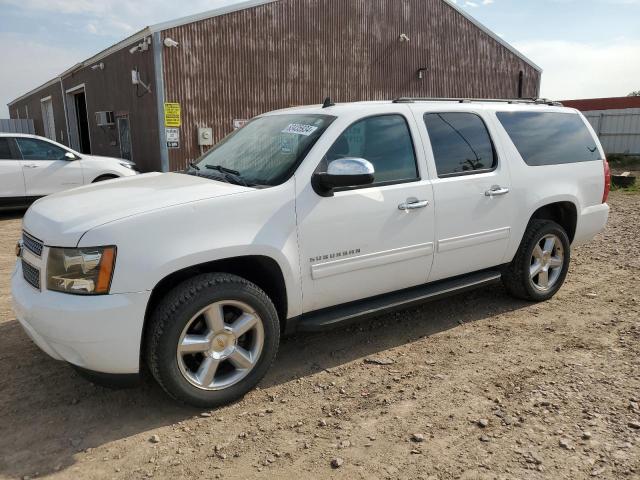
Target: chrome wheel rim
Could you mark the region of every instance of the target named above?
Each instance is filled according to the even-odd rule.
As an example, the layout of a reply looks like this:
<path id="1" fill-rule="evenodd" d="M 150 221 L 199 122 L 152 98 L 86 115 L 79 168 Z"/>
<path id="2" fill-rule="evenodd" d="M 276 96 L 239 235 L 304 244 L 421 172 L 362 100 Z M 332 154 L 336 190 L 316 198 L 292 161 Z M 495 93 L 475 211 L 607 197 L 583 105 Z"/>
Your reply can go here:
<path id="1" fill-rule="evenodd" d="M 564 264 L 564 248 L 560 238 L 552 234 L 542 237 L 533 250 L 531 259 L 529 275 L 531 283 L 535 289 L 545 292 L 551 290 L 558 282 L 561 275 Z"/>
<path id="2" fill-rule="evenodd" d="M 187 381 L 199 389 L 211 391 L 226 389 L 240 382 L 252 371 L 260 357 L 264 344 L 264 327 L 261 319 L 254 309 L 245 303 L 233 300 L 224 300 L 212 304 L 203 309 L 191 318 L 183 330 L 178 342 L 177 351 L 177 363 L 182 374 Z"/>

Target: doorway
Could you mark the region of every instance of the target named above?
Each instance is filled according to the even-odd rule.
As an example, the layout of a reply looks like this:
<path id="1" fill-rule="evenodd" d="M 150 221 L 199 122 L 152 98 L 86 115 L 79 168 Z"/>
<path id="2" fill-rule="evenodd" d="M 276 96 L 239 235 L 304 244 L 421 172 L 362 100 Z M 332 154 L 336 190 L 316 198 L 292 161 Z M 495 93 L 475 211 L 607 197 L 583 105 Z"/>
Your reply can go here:
<path id="1" fill-rule="evenodd" d="M 91 154 L 91 149 L 89 133 L 89 128 L 87 112 L 86 97 L 84 90 L 74 95 L 76 115 L 78 126 L 80 153 Z"/>
<path id="2" fill-rule="evenodd" d="M 120 148 L 121 158 L 132 161 L 131 141 L 130 132 L 130 125 L 128 116 L 122 116 L 117 118 L 117 125 L 119 141 Z"/>
<path id="3" fill-rule="evenodd" d="M 54 115 L 51 96 L 41 99 L 41 109 L 43 124 L 44 132 L 44 136 L 54 141 L 57 141 L 55 127 Z"/>
<path id="4" fill-rule="evenodd" d="M 91 143 L 86 95 L 84 83 L 66 91 L 66 99 L 68 118 L 70 147 L 82 153 L 91 154 Z"/>

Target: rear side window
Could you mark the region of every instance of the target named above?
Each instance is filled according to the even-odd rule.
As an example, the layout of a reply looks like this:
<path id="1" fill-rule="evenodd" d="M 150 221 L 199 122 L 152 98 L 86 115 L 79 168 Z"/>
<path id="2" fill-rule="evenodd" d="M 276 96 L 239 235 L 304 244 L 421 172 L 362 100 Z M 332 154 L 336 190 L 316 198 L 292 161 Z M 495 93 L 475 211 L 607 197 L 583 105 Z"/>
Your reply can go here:
<path id="1" fill-rule="evenodd" d="M 8 138 L 0 138 L 0 160 L 9 160 L 13 159 L 13 155 L 10 147 L 9 140 Z"/>
<path id="2" fill-rule="evenodd" d="M 497 165 L 497 156 L 489 133 L 483 121 L 478 115 L 471 113 L 453 112 L 455 113 L 428 113 L 424 115 L 424 119 L 432 147 L 439 178 L 485 172 L 495 169 Z"/>
<path id="3" fill-rule="evenodd" d="M 498 112 L 497 116 L 525 162 L 530 166 L 539 166 L 601 160 L 601 156 L 597 144 L 580 116 L 572 113 L 538 112 Z"/>
<path id="4" fill-rule="evenodd" d="M 375 184 L 384 184 L 418 180 L 418 171 L 412 139 L 406 120 L 402 115 L 391 114 L 366 118 L 355 123 L 346 129 L 340 136 L 328 152 L 318 171 L 325 171 L 328 164 L 337 159 L 353 157 L 365 159 L 372 163 L 375 169 Z"/>

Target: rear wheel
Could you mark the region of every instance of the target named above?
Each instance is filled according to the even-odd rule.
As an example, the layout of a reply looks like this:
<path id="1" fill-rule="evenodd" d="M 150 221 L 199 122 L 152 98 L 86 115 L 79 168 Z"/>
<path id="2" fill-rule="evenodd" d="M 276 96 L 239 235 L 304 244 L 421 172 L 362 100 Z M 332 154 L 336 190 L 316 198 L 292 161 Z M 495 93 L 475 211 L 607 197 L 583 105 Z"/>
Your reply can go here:
<path id="1" fill-rule="evenodd" d="M 159 384 L 174 398 L 199 407 L 210 408 L 222 405 L 238 399 L 255 386 L 266 373 L 274 359 L 278 348 L 280 330 L 276 310 L 268 296 L 257 286 L 237 276 L 225 274 L 205 274 L 189 280 L 178 286 L 158 305 L 151 318 L 147 337 L 146 354 L 148 366 Z"/>
<path id="2" fill-rule="evenodd" d="M 570 242 L 564 229 L 555 222 L 547 220 L 531 220 L 515 258 L 503 273 L 503 283 L 508 291 L 517 298 L 534 301 L 543 301 L 552 298 L 562 286 L 566 277 L 570 261 Z"/>

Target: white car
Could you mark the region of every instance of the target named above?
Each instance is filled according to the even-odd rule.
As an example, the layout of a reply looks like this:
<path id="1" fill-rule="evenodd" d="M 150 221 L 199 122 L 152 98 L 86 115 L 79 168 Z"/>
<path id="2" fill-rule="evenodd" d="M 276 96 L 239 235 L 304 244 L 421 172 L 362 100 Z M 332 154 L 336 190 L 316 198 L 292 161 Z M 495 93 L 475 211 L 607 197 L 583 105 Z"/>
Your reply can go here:
<path id="1" fill-rule="evenodd" d="M 501 280 L 509 294 L 532 301 L 546 301 L 558 291 L 567 276 L 571 248 L 588 241 L 605 227 L 608 217 L 609 168 L 597 136 L 579 111 L 541 102 L 430 101 L 402 99 L 395 101 L 295 108 L 261 115 L 225 139 L 183 173 L 153 173 L 56 194 L 36 202 L 24 216 L 24 235 L 11 285 L 16 314 L 27 333 L 50 356 L 68 362 L 93 379 L 111 380 L 137 377 L 144 361 L 160 385 L 175 399 L 202 407 L 213 407 L 238 398 L 257 384 L 273 362 L 282 333 L 318 330 Z"/>
<path id="2" fill-rule="evenodd" d="M 41 197 L 57 192 L 100 181 L 129 176 L 137 174 L 134 163 L 126 160 L 82 154 L 60 144 L 39 136 L 13 133 L 0 133 L 0 209 L 24 207 Z"/>

